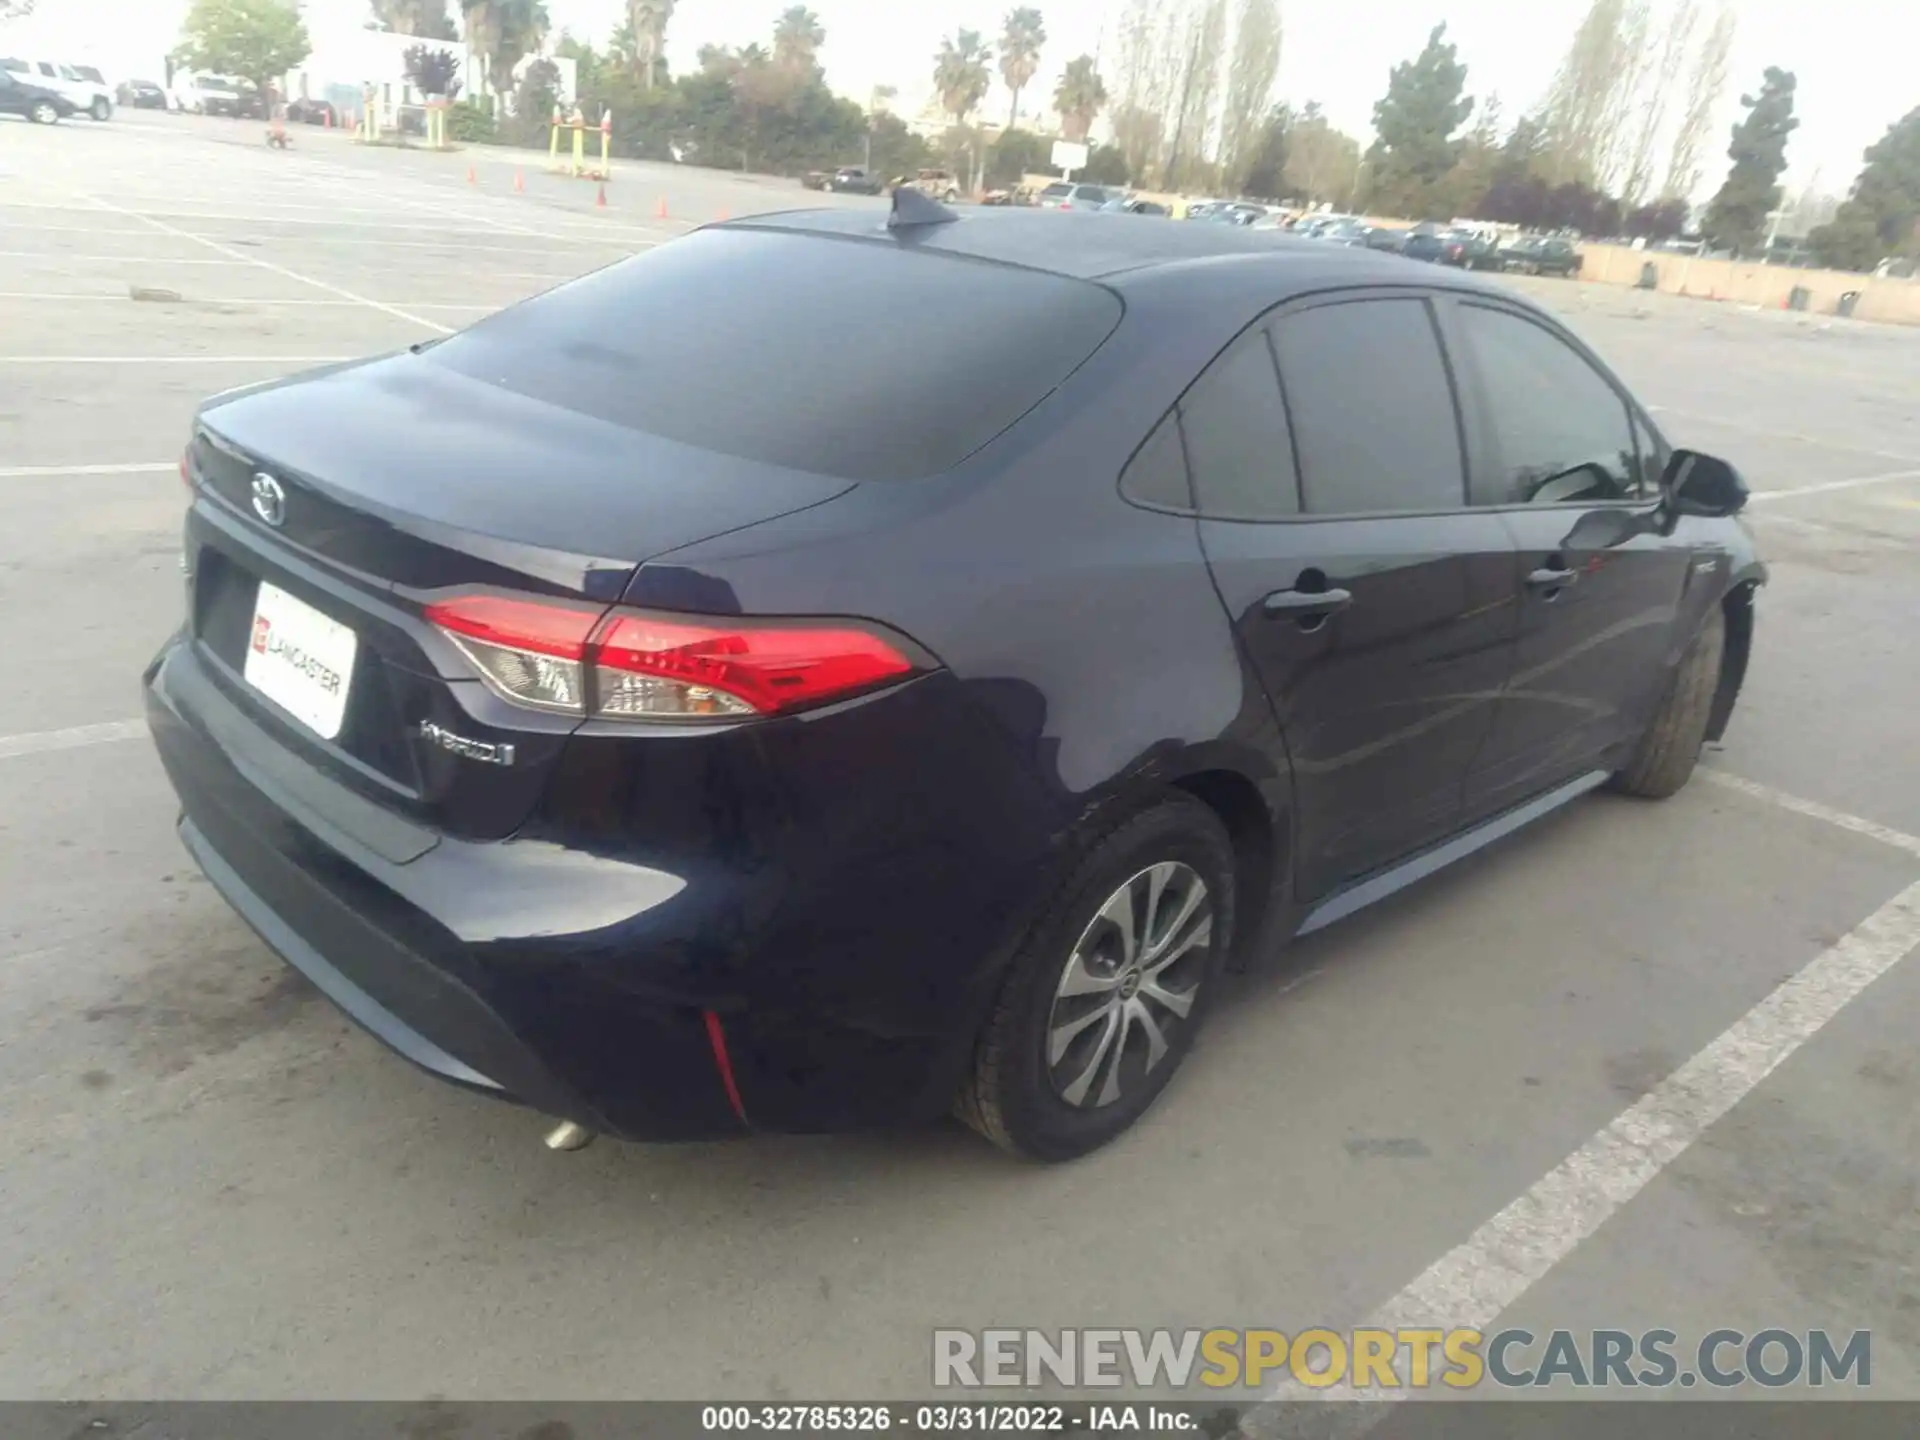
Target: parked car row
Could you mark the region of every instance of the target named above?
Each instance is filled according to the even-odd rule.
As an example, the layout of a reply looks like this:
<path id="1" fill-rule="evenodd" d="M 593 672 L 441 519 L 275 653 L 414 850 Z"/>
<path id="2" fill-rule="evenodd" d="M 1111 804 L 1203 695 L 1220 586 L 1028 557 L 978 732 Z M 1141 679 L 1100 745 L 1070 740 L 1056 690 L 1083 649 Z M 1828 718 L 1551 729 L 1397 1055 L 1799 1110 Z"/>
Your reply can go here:
<path id="1" fill-rule="evenodd" d="M 1488 232 L 1461 226 L 1447 226 L 1430 222 L 1405 230 L 1372 225 L 1353 216 L 1312 216 L 1293 227 L 1296 234 L 1338 245 L 1399 253 L 1415 260 L 1473 270 L 1507 270 L 1533 274 L 1570 276 L 1578 273 L 1582 259 L 1572 241 L 1564 237 L 1523 234 L 1503 240 Z"/>
<path id="2" fill-rule="evenodd" d="M 76 65 L 45 59 L 0 56 L 0 71 L 10 75 L 17 86 L 28 92 L 39 91 L 58 99 L 44 101 L 17 92 L 5 107 L 10 113 L 32 114 L 32 109 L 46 105 L 58 112 L 47 123 L 74 114 L 85 114 L 97 121 L 107 121 L 112 115 L 114 98 L 100 71 L 92 66 Z"/>
<path id="3" fill-rule="evenodd" d="M 78 112 L 66 95 L 43 86 L 22 80 L 12 71 L 0 68 L 0 114 L 17 114 L 37 124 L 53 124 Z"/>
<path id="4" fill-rule="evenodd" d="M 1374 225 L 1357 216 L 1333 213 L 1294 214 L 1283 208 L 1250 201 L 1188 201 L 1181 219 L 1282 232 L 1335 245 L 1401 254 L 1414 260 L 1472 270 L 1509 270 L 1534 274 L 1568 276 L 1578 273 L 1582 259 L 1572 242 L 1564 237 L 1524 234 L 1504 240 L 1489 231 L 1430 221 L 1408 229 Z M 1175 213 L 1167 203 L 1130 194 L 1122 187 L 1062 180 L 1033 191 L 1025 187 L 991 191 L 982 200 L 987 205 L 1170 217 Z M 801 183 L 810 189 L 876 195 L 908 181 L 906 176 L 888 181 L 860 166 L 845 166 L 833 171 L 808 172 Z M 924 172 L 912 182 L 937 198 L 957 199 L 956 181 L 949 171 Z"/>
<path id="5" fill-rule="evenodd" d="M 831 171 L 810 171 L 801 178 L 805 188 L 829 192 L 875 195 L 909 184 L 938 199 L 951 202 L 959 199 L 961 192 L 958 178 L 952 171 L 939 167 L 923 168 L 910 175 L 901 175 L 888 178 L 863 166 L 843 166 Z"/>

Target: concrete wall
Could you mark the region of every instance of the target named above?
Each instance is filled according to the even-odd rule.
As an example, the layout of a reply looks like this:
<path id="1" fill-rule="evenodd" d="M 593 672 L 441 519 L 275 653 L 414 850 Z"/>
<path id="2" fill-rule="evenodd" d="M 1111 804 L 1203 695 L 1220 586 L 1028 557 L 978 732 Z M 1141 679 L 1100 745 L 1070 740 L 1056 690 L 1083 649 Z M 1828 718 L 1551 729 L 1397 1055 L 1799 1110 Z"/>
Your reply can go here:
<path id="1" fill-rule="evenodd" d="M 1583 281 L 1631 286 L 1638 284 L 1644 264 L 1655 265 L 1660 292 L 1774 308 L 1787 308 L 1790 292 L 1797 286 L 1809 291 L 1806 309 L 1813 313 L 1835 314 L 1842 293 L 1859 292 L 1854 312 L 1856 319 L 1920 325 L 1920 281 L 1883 279 L 1855 273 L 1794 268 L 1637 250 L 1625 246 L 1581 243 Z"/>

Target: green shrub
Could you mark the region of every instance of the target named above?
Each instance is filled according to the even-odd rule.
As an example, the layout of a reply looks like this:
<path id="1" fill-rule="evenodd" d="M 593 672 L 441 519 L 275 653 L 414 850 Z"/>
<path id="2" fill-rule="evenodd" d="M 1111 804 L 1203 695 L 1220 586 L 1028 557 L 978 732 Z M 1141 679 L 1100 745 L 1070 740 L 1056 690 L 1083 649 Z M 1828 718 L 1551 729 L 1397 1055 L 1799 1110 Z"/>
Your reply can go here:
<path id="1" fill-rule="evenodd" d="M 450 107 L 447 118 L 447 136 L 452 142 L 485 144 L 498 143 L 497 124 L 490 108 L 477 101 L 465 100 Z"/>

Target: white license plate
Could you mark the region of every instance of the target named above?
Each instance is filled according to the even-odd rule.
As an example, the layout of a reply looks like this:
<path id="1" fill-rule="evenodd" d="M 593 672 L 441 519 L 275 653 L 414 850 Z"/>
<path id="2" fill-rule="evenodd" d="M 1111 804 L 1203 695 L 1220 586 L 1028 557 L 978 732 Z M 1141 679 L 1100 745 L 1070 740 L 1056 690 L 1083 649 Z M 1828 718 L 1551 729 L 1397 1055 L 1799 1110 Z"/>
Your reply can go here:
<path id="1" fill-rule="evenodd" d="M 263 582 L 259 585 L 255 613 L 243 673 L 246 681 L 324 738 L 336 738 L 343 724 L 358 640 L 353 630 L 273 585 Z"/>

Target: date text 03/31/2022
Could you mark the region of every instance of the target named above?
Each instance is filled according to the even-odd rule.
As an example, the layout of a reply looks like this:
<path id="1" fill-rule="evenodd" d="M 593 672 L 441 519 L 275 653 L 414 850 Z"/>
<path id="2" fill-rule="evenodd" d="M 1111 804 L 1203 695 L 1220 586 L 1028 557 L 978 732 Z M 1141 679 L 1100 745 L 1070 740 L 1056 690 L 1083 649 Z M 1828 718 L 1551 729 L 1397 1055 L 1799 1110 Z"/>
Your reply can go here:
<path id="1" fill-rule="evenodd" d="M 1188 1432 L 1200 1429 L 1200 1418 L 1188 1408 L 1140 1402 L 1066 1405 L 1048 1403 L 822 1404 L 713 1405 L 701 1407 L 701 1429 L 707 1433 L 750 1432 L 813 1434 L 832 1431 L 917 1434 L 978 1433 Z"/>

